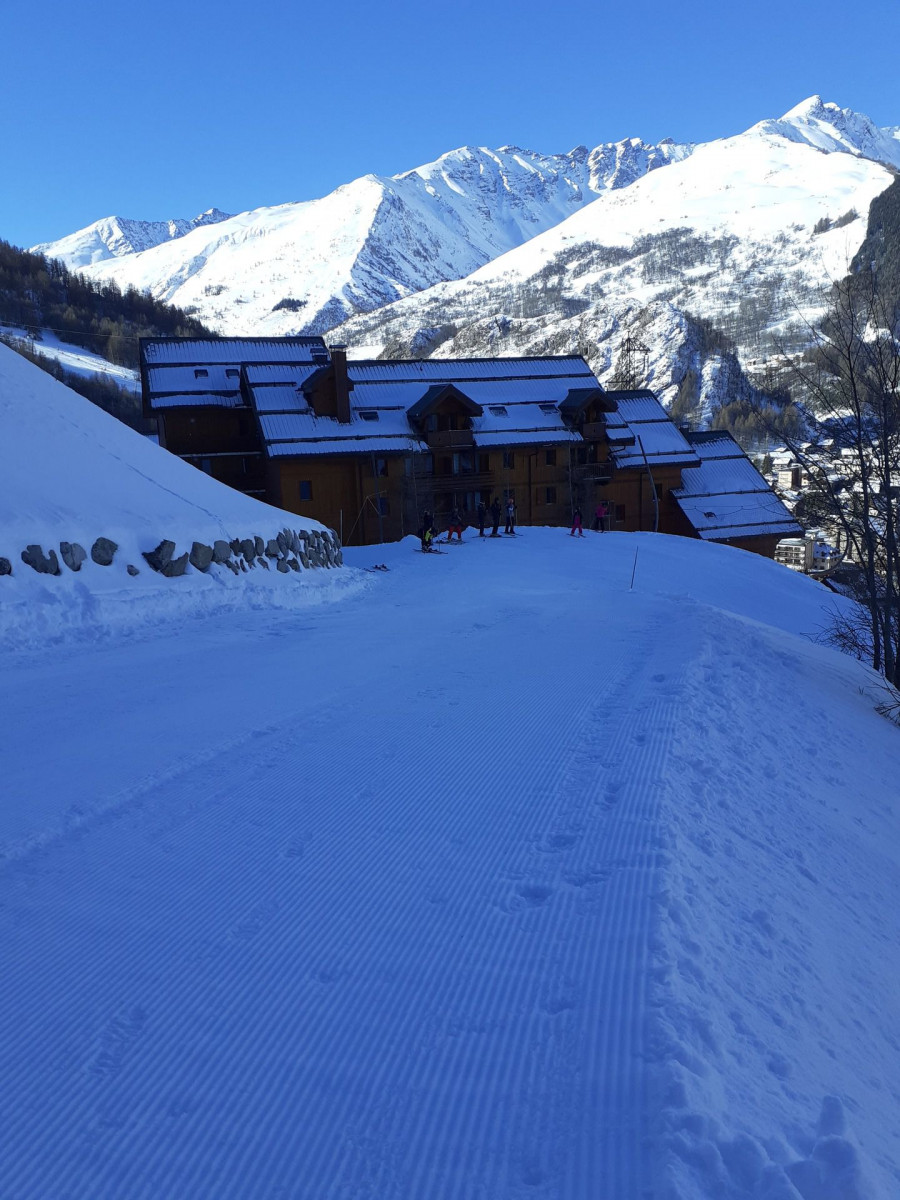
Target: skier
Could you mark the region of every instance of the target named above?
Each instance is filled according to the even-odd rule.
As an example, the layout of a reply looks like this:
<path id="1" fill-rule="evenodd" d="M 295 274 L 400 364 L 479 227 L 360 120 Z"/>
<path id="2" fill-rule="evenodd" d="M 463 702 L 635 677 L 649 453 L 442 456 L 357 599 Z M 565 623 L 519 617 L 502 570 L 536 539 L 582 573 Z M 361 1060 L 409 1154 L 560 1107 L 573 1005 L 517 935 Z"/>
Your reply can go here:
<path id="1" fill-rule="evenodd" d="M 480 500 L 477 507 L 477 517 L 479 528 L 479 537 L 485 537 L 484 529 L 487 515 L 487 509 L 483 500 Z"/>
<path id="2" fill-rule="evenodd" d="M 429 510 L 425 510 L 423 514 L 423 522 L 420 534 L 423 552 L 430 551 L 434 535 L 434 527 L 433 516 Z"/>
<path id="3" fill-rule="evenodd" d="M 515 504 L 513 498 L 509 497 L 506 504 L 506 522 L 505 533 L 508 535 L 515 535 Z"/>
<path id="4" fill-rule="evenodd" d="M 495 498 L 490 507 L 491 518 L 493 527 L 490 537 L 499 537 L 498 529 L 501 517 L 501 507 L 499 498 Z"/>
<path id="5" fill-rule="evenodd" d="M 597 505 L 595 512 L 594 531 L 603 532 L 605 528 L 605 520 L 607 513 L 607 506 L 602 499 Z"/>
<path id="6" fill-rule="evenodd" d="M 451 542 L 453 533 L 456 532 L 458 537 L 458 541 L 462 541 L 462 531 L 463 527 L 462 520 L 458 507 L 454 507 L 451 514 L 447 537 L 447 542 Z"/>
<path id="7" fill-rule="evenodd" d="M 580 508 L 576 508 L 573 513 L 572 530 L 571 528 L 570 536 L 575 536 L 576 530 L 577 530 L 579 536 L 584 537 L 582 518 L 582 514 Z"/>

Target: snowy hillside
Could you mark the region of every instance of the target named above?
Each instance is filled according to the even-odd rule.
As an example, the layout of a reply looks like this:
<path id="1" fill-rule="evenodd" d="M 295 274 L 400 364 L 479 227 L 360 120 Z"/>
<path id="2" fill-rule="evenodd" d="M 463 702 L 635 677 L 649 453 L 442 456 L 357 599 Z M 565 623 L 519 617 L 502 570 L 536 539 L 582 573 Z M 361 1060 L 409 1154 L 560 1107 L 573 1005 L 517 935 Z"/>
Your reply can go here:
<path id="1" fill-rule="evenodd" d="M 175 541 L 178 554 L 189 551 L 195 539 L 206 543 L 258 535 L 267 541 L 284 528 L 322 530 L 318 523 L 275 509 L 222 485 L 140 436 L 0 343 L 0 435 L 5 450 L 0 490 L 0 556 L 12 564 L 12 575 L 0 575 L 0 646 L 7 652 L 22 645 L 52 642 L 68 635 L 87 637 L 154 624 L 164 615 L 180 617 L 243 605 L 305 606 L 355 586 L 338 571 L 307 571 L 287 577 L 277 571 L 253 570 L 252 580 L 217 567 L 206 574 L 191 570 L 184 578 L 167 579 L 150 570 L 143 557 L 164 539 Z M 77 572 L 61 564 L 59 577 L 37 573 L 20 558 L 28 545 L 37 545 L 61 558 L 60 542 L 77 543 L 88 550 L 99 536 L 111 540 L 118 547 L 112 566 L 99 566 L 88 557 Z M 126 566 L 138 567 L 139 575 L 127 574 Z"/>
<path id="2" fill-rule="evenodd" d="M 154 297 L 189 309 L 219 333 L 280 335 L 324 331 L 357 311 L 367 311 L 443 280 L 462 278 L 498 255 L 561 221 L 603 191 L 624 187 L 645 173 L 689 154 L 691 148 L 669 142 L 649 147 L 636 138 L 552 157 L 509 146 L 496 150 L 466 147 L 446 154 L 436 161 L 395 177 L 363 176 L 321 199 L 261 208 L 165 238 L 151 229 L 152 246 L 118 258 L 120 247 L 137 242 L 137 234 L 119 237 L 120 220 L 113 218 L 38 249 L 82 269 L 95 278 L 116 280 L 122 287 L 149 288 Z"/>
<path id="3" fill-rule="evenodd" d="M 864 118 L 813 98 L 776 121 L 763 122 L 741 135 L 698 146 L 690 157 L 642 177 L 624 189 L 607 192 L 563 222 L 456 283 L 445 284 L 343 325 L 334 335 L 355 344 L 399 354 L 583 353 L 603 381 L 612 378 L 625 333 L 635 333 L 651 352 L 645 383 L 670 402 L 691 371 L 698 413 L 705 419 L 723 398 L 736 398 L 736 380 L 720 356 L 705 352 L 691 317 L 707 317 L 735 341 L 743 365 L 758 366 L 801 319 L 820 313 L 829 281 L 844 275 L 865 234 L 869 203 L 894 179 L 889 167 L 863 155 L 877 152 L 886 163 L 900 164 L 900 142 Z"/>
<path id="4" fill-rule="evenodd" d="M 509 1198 L 544 1200 L 893 1200 L 900 1188 L 898 993 L 900 846 L 896 809 L 900 732 L 874 712 L 871 672 L 815 642 L 833 599 L 820 585 L 742 551 L 672 537 L 526 529 L 520 537 L 468 541 L 426 558 L 411 541 L 350 551 L 368 590 L 342 603 L 293 614 L 246 608 L 188 625 L 169 612 L 144 637 L 5 660 L 1 830 L 4 1197 L 167 1200 Z"/>

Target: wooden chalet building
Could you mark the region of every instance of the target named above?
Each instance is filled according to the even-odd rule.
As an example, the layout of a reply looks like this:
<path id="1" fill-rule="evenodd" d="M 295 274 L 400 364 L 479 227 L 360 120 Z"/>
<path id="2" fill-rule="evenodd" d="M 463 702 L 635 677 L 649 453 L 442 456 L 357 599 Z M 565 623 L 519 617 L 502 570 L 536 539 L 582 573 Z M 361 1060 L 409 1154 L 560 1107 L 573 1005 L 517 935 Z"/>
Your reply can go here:
<path id="1" fill-rule="evenodd" d="M 145 339 L 140 343 L 144 415 L 157 419 L 161 445 L 228 485 L 334 528 L 349 545 L 394 540 L 419 529 L 423 510 L 435 512 L 440 529 L 455 506 L 473 523 L 478 500 L 513 497 L 521 524 L 568 525 L 576 504 L 588 525 L 601 498 L 608 508 L 609 529 L 652 530 L 725 541 L 771 555 L 779 538 L 796 535 L 800 528 L 729 435 L 685 435 L 674 425 L 652 391 L 605 392 L 582 357 L 348 361 L 345 349 L 310 336 L 293 338 Z"/>

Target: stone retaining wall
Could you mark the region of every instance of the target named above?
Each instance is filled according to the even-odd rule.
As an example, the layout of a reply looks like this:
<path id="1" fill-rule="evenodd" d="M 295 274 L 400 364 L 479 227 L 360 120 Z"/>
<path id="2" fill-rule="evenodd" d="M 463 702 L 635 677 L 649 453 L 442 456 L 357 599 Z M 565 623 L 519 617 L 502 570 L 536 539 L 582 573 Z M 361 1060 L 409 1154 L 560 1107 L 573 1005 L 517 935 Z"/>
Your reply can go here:
<path id="1" fill-rule="evenodd" d="M 340 541 L 334 530 L 312 531 L 283 529 L 266 541 L 259 534 L 229 541 L 216 540 L 212 546 L 196 541 L 178 556 L 175 541 L 164 539 L 152 550 L 142 552 L 142 558 L 151 570 L 170 578 L 184 575 L 189 567 L 205 573 L 216 563 L 238 575 L 254 569 L 276 570 L 285 574 L 309 569 L 339 567 L 343 561 Z M 63 567 L 78 573 L 89 554 L 80 544 L 61 541 L 58 548 L 45 549 L 39 544 L 29 544 L 20 554 L 21 561 L 37 573 L 55 576 L 63 575 Z M 108 538 L 98 537 L 90 548 L 90 558 L 96 565 L 112 566 L 119 546 Z M 0 555 L 0 576 L 12 576 L 14 562 Z M 140 568 L 129 562 L 126 567 L 129 576 L 140 574 Z"/>

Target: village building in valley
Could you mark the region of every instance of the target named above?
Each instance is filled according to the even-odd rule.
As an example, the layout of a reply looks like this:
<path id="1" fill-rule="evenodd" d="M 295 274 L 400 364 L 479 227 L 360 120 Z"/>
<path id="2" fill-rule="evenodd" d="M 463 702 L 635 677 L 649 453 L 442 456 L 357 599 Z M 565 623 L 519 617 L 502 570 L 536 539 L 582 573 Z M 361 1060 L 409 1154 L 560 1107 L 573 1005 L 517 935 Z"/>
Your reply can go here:
<path id="1" fill-rule="evenodd" d="M 577 505 L 589 524 L 601 502 L 607 530 L 654 530 L 726 542 L 772 556 L 779 539 L 800 534 L 802 529 L 728 434 L 685 434 L 675 426 L 652 391 L 605 391 L 582 358 L 576 356 L 484 359 L 348 360 L 345 347 L 327 346 L 322 338 L 143 339 L 140 347 L 144 415 L 157 419 L 161 445 L 228 485 L 334 528 L 348 545 L 390 541 L 418 531 L 425 509 L 435 513 L 439 528 L 455 507 L 471 525 L 479 502 L 514 499 L 520 524 L 567 526 Z"/>

